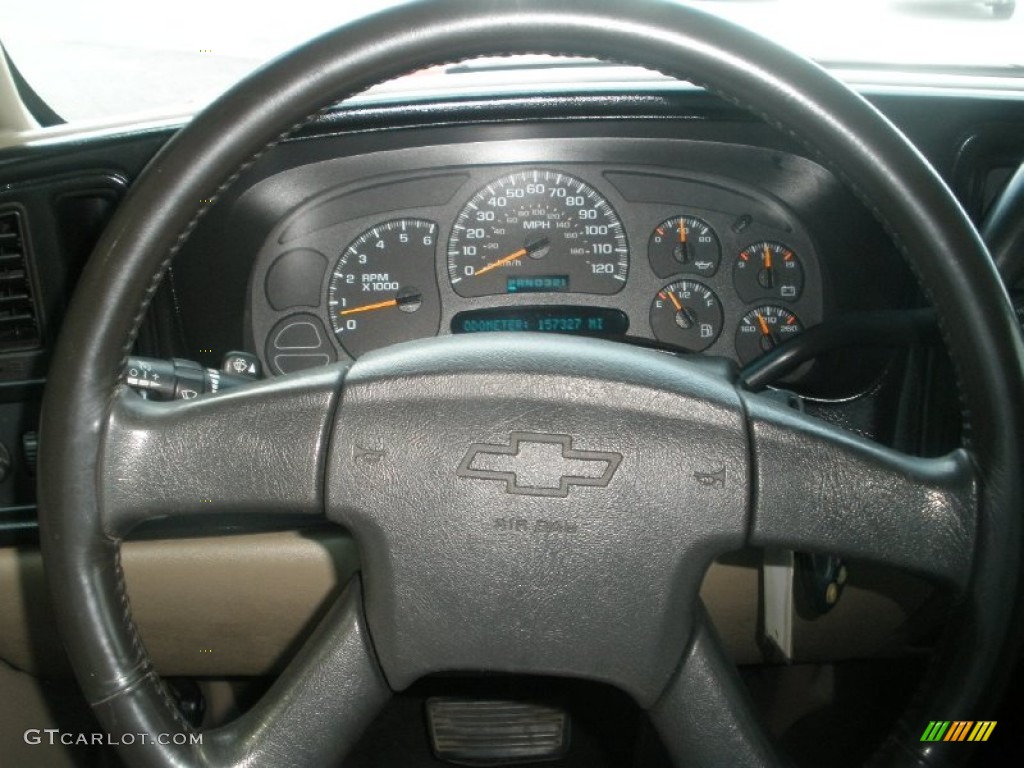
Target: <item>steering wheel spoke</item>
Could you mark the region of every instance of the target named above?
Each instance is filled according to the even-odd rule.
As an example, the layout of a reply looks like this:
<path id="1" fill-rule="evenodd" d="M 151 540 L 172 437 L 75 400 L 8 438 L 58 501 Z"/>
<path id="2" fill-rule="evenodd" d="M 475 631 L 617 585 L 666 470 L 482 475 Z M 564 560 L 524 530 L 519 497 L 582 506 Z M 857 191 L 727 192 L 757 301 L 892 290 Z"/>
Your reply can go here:
<path id="1" fill-rule="evenodd" d="M 183 720 L 157 674 L 151 670 L 94 704 L 98 716 L 123 726 L 111 728 L 112 734 L 125 744 L 123 755 L 139 764 L 231 768 L 257 764 L 308 768 L 338 764 L 391 696 L 375 658 L 363 617 L 360 580 L 355 576 L 265 696 L 242 716 L 219 728 L 198 732 Z M 160 735 L 140 740 L 137 719 L 144 719 L 147 733 Z M 160 707 L 143 708 L 141 702 L 160 701 Z"/>
<path id="2" fill-rule="evenodd" d="M 887 448 L 757 396 L 746 396 L 754 461 L 754 494 L 750 544 L 831 553 L 889 563 L 962 588 L 968 579 L 974 546 L 977 511 L 977 485 L 973 465 L 966 451 L 958 450 L 938 458 L 918 458 Z"/>
<path id="3" fill-rule="evenodd" d="M 766 733 L 756 718 L 751 702 L 736 668 L 726 655 L 705 609 L 701 604 L 689 648 L 664 693 L 649 711 L 651 719 L 675 765 L 699 766 L 703 768 L 748 768 L 780 764 Z"/>
<path id="4" fill-rule="evenodd" d="M 204 766 L 242 766 L 257 761 L 261 764 L 281 766 L 318 766 L 338 764 L 391 696 L 374 655 L 363 617 L 360 581 L 357 576 L 346 588 L 312 635 L 260 702 L 243 716 L 223 727 L 204 734 Z"/>
<path id="5" fill-rule="evenodd" d="M 222 515 L 240 517 L 262 514 L 321 515 L 323 504 L 323 472 L 328 426 L 332 418 L 344 374 L 341 367 L 328 367 L 188 401 L 150 402 L 124 387 L 113 396 L 98 463 L 103 485 L 101 512 L 107 533 L 117 539 L 142 521 L 158 518 Z"/>

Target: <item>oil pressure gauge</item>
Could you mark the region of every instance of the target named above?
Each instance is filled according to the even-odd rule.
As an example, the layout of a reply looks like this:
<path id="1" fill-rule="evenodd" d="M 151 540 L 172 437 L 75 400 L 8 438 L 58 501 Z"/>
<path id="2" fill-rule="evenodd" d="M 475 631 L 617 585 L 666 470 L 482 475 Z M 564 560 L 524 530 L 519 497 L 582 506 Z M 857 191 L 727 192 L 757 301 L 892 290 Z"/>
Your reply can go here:
<path id="1" fill-rule="evenodd" d="M 648 254 L 652 269 L 662 278 L 676 273 L 685 272 L 704 277 L 713 276 L 718 269 L 722 257 L 718 238 L 711 226 L 695 216 L 683 215 L 670 218 L 660 223 L 651 234 L 648 245 Z"/>

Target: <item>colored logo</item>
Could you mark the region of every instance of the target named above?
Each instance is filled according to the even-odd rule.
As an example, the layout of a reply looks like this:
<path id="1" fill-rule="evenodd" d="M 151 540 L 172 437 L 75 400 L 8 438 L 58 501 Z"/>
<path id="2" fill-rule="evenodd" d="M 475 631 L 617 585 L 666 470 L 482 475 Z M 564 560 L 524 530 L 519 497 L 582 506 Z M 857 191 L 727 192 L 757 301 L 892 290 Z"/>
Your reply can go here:
<path id="1" fill-rule="evenodd" d="M 998 721 L 931 721 L 921 737 L 920 741 L 929 742 L 945 741 L 950 742 L 961 742 L 965 741 L 980 742 L 988 740 Z"/>
<path id="2" fill-rule="evenodd" d="M 459 477 L 504 482 L 508 494 L 566 498 L 572 486 L 607 487 L 622 460 L 621 453 L 577 450 L 573 448 L 573 439 L 570 435 L 526 432 L 511 432 L 508 445 L 477 443 L 471 445 L 457 471 Z"/>

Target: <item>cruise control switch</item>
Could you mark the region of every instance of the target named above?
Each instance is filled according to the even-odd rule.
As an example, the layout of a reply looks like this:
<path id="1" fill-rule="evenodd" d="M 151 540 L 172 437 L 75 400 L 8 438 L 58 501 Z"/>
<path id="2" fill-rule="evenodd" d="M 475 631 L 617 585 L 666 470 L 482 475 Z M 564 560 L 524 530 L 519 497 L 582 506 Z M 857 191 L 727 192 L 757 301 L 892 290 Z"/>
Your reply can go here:
<path id="1" fill-rule="evenodd" d="M 215 394 L 253 381 L 252 377 L 231 374 L 205 367 L 196 362 L 176 358 L 168 360 L 138 357 L 129 357 L 123 376 L 124 383 L 140 392 L 148 399 L 156 400 L 191 399 L 207 393 Z"/>

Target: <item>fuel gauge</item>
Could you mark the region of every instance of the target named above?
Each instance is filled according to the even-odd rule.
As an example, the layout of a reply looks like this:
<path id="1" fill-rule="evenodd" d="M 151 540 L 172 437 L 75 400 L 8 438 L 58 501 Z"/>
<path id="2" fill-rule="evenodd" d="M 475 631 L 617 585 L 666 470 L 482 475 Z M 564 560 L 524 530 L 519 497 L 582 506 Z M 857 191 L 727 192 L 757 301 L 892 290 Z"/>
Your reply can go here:
<path id="1" fill-rule="evenodd" d="M 721 333 L 723 321 L 723 310 L 720 301 L 715 293 L 702 283 L 692 280 L 685 279 L 670 283 L 657 293 L 651 307 L 650 318 L 652 329 L 657 339 L 689 351 L 700 352 L 711 346 Z"/>

